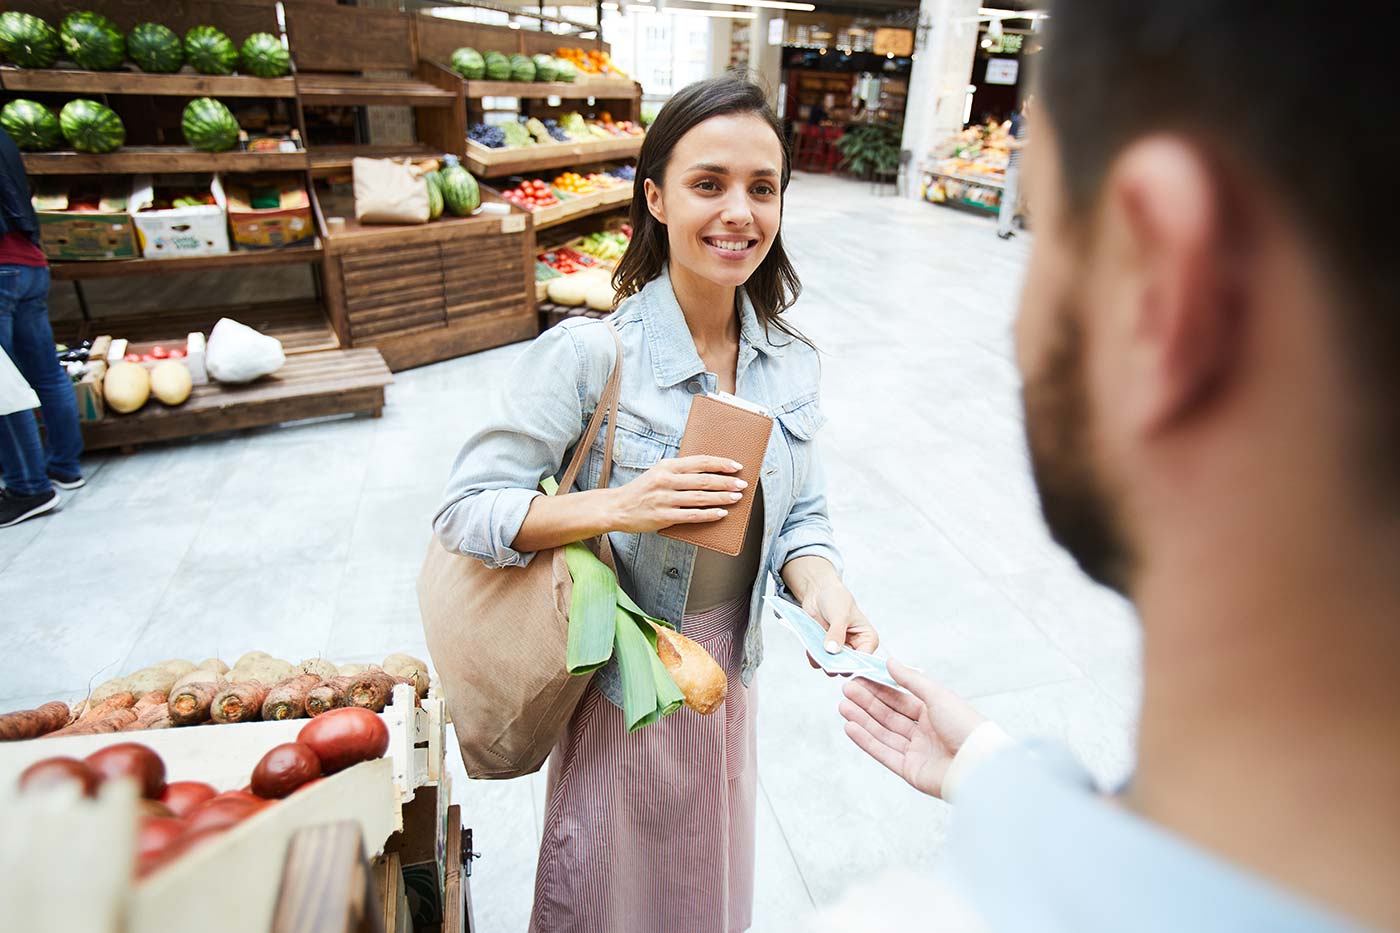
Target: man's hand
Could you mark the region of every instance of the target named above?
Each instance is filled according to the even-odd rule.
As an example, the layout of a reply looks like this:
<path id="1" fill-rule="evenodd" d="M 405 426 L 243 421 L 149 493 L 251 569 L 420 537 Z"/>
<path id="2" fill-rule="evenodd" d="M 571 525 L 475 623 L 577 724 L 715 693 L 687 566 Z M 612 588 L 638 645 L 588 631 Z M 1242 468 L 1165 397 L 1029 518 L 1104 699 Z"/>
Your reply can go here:
<path id="1" fill-rule="evenodd" d="M 854 679 L 843 687 L 845 698 L 840 705 L 840 713 L 847 721 L 845 732 L 864 751 L 921 792 L 941 798 L 944 780 L 953 759 L 969 735 L 987 719 L 960 697 L 893 659 L 887 661 L 891 676 L 910 693 L 862 679 Z"/>

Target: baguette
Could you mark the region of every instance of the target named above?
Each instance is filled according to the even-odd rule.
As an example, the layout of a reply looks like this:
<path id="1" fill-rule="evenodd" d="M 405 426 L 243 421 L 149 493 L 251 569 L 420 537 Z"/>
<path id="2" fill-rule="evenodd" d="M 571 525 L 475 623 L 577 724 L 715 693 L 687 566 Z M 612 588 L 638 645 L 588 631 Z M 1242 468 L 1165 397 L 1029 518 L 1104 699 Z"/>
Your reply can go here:
<path id="1" fill-rule="evenodd" d="M 710 715 L 722 704 L 727 693 L 727 679 L 723 669 L 701 645 L 674 630 L 652 623 L 657 635 L 658 656 L 685 697 L 685 704 L 703 715 Z"/>

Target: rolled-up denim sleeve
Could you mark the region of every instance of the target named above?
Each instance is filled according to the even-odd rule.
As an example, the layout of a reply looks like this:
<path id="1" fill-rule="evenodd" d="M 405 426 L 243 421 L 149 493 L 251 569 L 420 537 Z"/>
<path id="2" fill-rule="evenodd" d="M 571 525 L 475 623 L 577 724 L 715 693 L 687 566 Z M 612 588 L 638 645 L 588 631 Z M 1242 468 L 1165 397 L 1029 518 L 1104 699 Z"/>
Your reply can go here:
<path id="1" fill-rule="evenodd" d="M 809 462 L 802 485 L 777 538 L 772 565 L 772 572 L 781 588 L 781 571 L 788 562 L 801 556 L 820 556 L 830 561 L 840 573 L 843 569 L 843 561 L 837 546 L 828 513 L 824 467 L 816 439 L 807 442 L 810 446 Z"/>
<path id="2" fill-rule="evenodd" d="M 442 504 L 433 521 L 434 533 L 447 550 L 480 559 L 490 567 L 525 566 L 535 556 L 512 548 L 542 479 L 558 473 L 567 450 L 578 440 L 586 391 L 587 368 L 580 348 L 569 327 L 554 327 L 534 341 L 514 364 L 483 422 L 469 435 L 454 462 Z"/>

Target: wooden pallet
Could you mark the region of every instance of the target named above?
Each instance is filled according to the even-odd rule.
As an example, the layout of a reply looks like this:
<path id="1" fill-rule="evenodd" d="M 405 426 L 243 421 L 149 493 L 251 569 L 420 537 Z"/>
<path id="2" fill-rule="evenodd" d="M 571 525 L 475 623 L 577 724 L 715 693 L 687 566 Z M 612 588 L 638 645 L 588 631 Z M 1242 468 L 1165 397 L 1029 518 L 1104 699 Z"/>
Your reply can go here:
<path id="1" fill-rule="evenodd" d="M 222 432 L 328 415 L 364 412 L 378 418 L 384 405 L 385 387 L 393 381 L 383 358 L 375 348 L 327 351 L 289 356 L 279 372 L 242 387 L 214 383 L 196 387 L 188 402 L 171 409 L 154 400 L 132 415 L 110 414 L 101 420 L 82 424 L 86 450 L 132 447 L 139 444 Z"/>
<path id="2" fill-rule="evenodd" d="M 105 334 L 139 343 L 182 342 L 190 332 L 209 333 L 220 318 L 229 317 L 282 342 L 285 354 L 291 355 L 339 349 L 340 343 L 324 311 L 313 302 L 303 300 L 227 307 L 205 308 L 93 318 L 90 322 L 71 320 L 53 323 L 56 339 L 71 344 Z"/>

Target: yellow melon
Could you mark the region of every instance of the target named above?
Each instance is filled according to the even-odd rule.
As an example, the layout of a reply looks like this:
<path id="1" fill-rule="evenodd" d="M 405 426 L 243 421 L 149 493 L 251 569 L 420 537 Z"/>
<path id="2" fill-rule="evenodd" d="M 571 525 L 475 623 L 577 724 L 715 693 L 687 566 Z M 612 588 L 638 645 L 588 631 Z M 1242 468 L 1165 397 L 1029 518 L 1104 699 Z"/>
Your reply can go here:
<path id="1" fill-rule="evenodd" d="M 138 364 L 124 361 L 114 364 L 108 371 L 104 379 L 103 392 L 107 404 L 113 411 L 124 414 L 137 411 L 145 404 L 149 397 L 151 389 L 151 379 L 146 370 Z"/>

